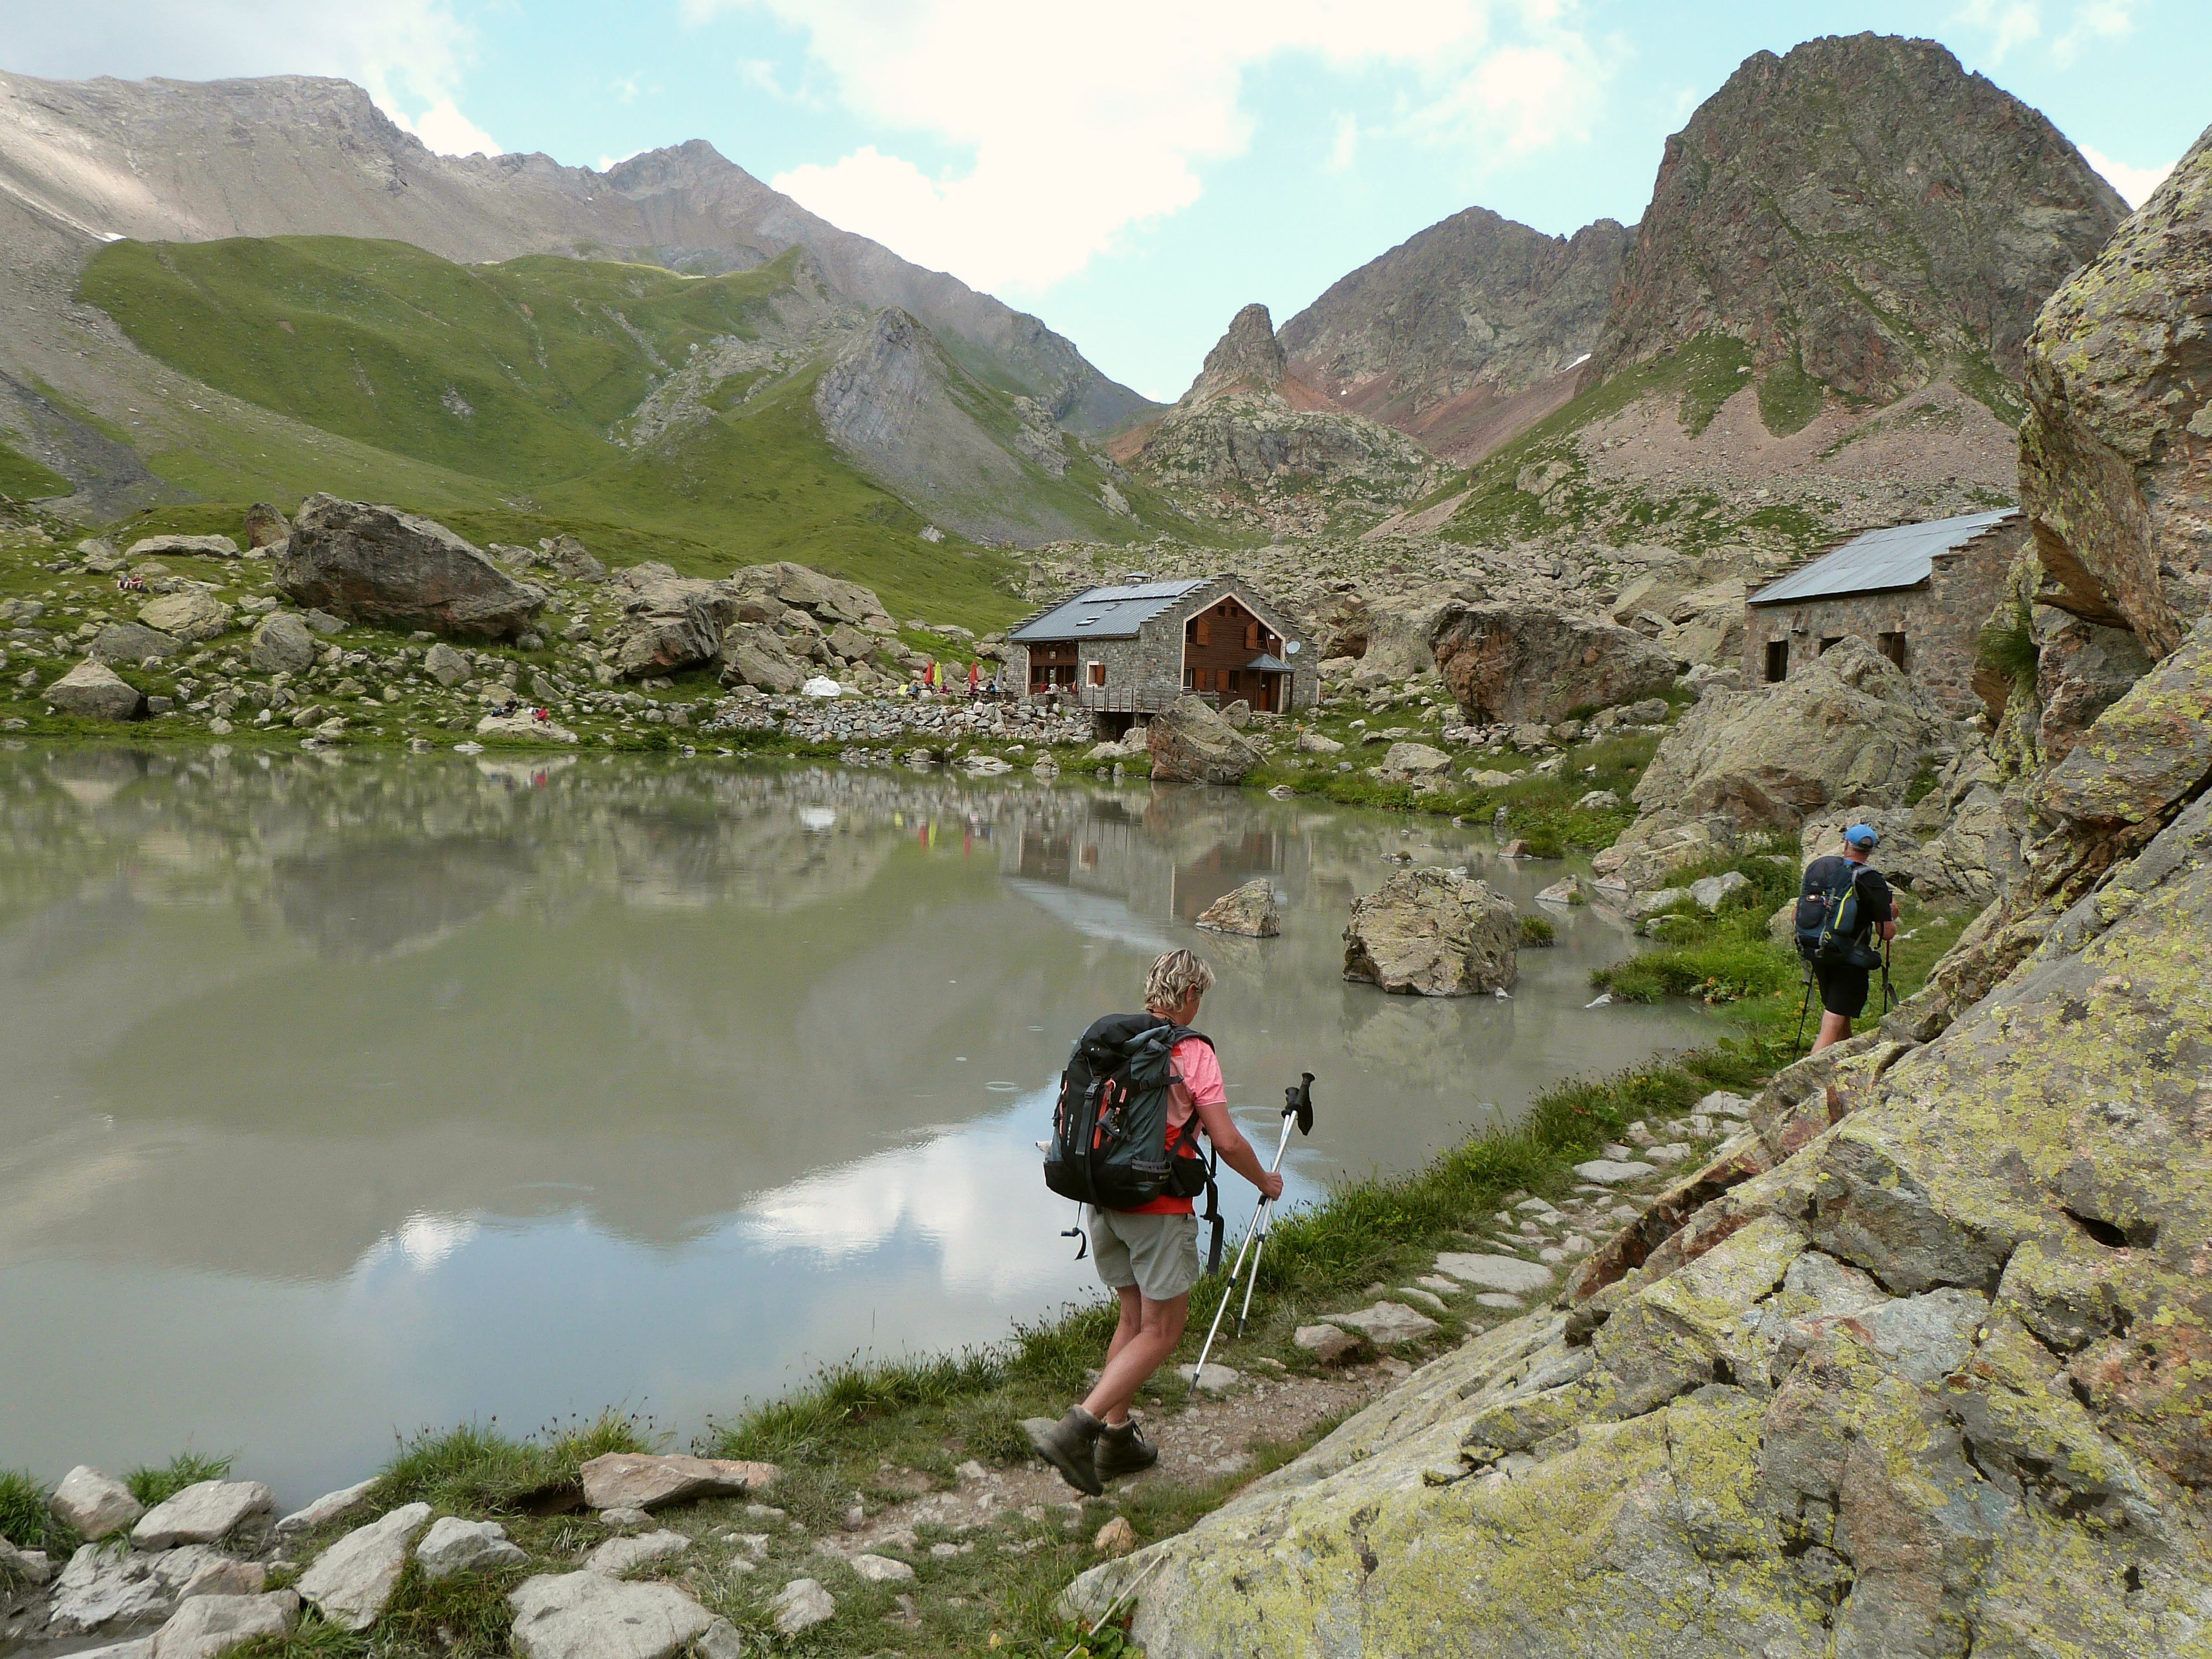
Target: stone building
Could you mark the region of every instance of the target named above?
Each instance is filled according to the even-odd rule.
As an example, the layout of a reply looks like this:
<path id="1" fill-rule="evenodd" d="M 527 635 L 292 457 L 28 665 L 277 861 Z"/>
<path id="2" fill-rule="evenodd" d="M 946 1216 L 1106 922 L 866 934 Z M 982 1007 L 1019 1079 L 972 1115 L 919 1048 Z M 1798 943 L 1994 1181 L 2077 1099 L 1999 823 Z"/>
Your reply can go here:
<path id="1" fill-rule="evenodd" d="M 2008 508 L 1866 532 L 1747 598 L 1742 671 L 1747 686 L 1781 683 L 1845 635 L 1857 635 L 1879 650 L 1958 717 L 1970 716 L 1981 704 L 1972 686 L 1979 634 L 2004 592 L 2008 568 L 2022 544 L 2026 530 L 2018 509 Z"/>
<path id="2" fill-rule="evenodd" d="M 1152 582 L 1140 580 L 1091 589 L 1038 612 L 1010 631 L 1008 642 L 1018 654 L 1012 666 L 1030 697 L 1053 696 L 1094 712 L 1103 730 L 1119 732 L 1191 693 L 1221 706 L 1242 699 L 1255 711 L 1279 713 L 1315 704 L 1318 696 L 1318 663 L 1312 641 L 1283 614 L 1237 577 Z"/>

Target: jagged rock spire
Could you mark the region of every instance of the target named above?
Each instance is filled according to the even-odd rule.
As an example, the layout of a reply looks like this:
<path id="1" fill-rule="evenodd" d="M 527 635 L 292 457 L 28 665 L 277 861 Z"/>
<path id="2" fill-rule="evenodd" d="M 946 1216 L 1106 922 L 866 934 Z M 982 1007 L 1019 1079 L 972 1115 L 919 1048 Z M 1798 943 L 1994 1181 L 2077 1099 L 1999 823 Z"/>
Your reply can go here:
<path id="1" fill-rule="evenodd" d="M 1263 303 L 1245 305 L 1236 315 L 1225 333 L 1206 356 L 1200 373 L 1182 401 L 1186 407 L 1233 390 L 1271 391 L 1280 386 L 1286 374 L 1286 356 L 1274 332 L 1270 313 Z"/>

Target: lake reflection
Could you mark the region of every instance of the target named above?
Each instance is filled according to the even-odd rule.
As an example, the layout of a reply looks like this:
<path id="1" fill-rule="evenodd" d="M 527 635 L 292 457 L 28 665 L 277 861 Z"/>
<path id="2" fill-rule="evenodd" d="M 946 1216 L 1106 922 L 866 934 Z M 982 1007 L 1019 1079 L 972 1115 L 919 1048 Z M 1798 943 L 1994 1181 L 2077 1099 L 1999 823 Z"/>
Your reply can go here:
<path id="1" fill-rule="evenodd" d="M 1382 880 L 1387 852 L 1467 864 L 1522 904 L 1560 868 L 1498 860 L 1482 833 L 1229 791 L 981 782 L 910 772 L 759 769 L 703 759 L 261 757 L 14 747 L 0 753 L 0 1461 L 55 1477 L 79 1460 L 114 1469 L 184 1447 L 243 1453 L 240 1467 L 295 1499 L 368 1472 L 398 1430 L 491 1415 L 518 1429 L 623 1401 L 679 1433 L 845 1354 L 979 1340 L 1092 1287 L 1036 1170 L 1054 1077 L 1074 1034 L 1098 1014 L 1133 1006 L 1153 954 L 1191 944 L 1221 975 L 1204 1014 L 1251 1131 L 1269 1140 L 1283 1084 L 1316 1073 L 1317 1131 L 1291 1156 L 1294 1196 L 1345 1172 L 1413 1165 L 1558 1079 L 1699 1039 L 1698 1018 L 1679 1010 L 1587 1009 L 1589 969 L 1628 951 L 1626 933 L 1601 911 L 1556 911 L 1559 946 L 1524 954 L 1514 998 L 1422 1001 L 1341 981 L 1340 933 L 1351 897 Z M 1257 874 L 1283 894 L 1282 939 L 1227 939 L 1190 927 L 1206 903 Z"/>

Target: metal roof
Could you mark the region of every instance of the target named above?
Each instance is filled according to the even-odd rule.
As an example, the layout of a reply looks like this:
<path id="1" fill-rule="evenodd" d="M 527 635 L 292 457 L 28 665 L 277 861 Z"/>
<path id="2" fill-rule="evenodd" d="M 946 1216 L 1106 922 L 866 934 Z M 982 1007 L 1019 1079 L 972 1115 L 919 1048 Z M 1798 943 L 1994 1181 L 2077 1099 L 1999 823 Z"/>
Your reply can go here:
<path id="1" fill-rule="evenodd" d="M 1008 637 L 1013 641 L 1029 642 L 1135 636 L 1144 624 L 1191 592 L 1209 584 L 1206 579 L 1094 587 L 1052 608 L 1013 629 Z"/>
<path id="2" fill-rule="evenodd" d="M 1291 664 L 1270 653 L 1263 653 L 1244 665 L 1248 670 L 1276 672 L 1294 672 Z"/>
<path id="3" fill-rule="evenodd" d="M 1954 550 L 2020 513 L 2018 508 L 2007 508 L 1865 532 L 1809 565 L 1775 582 L 1750 598 L 1750 604 L 1762 605 L 1909 587 L 1929 579 L 1935 557 Z"/>

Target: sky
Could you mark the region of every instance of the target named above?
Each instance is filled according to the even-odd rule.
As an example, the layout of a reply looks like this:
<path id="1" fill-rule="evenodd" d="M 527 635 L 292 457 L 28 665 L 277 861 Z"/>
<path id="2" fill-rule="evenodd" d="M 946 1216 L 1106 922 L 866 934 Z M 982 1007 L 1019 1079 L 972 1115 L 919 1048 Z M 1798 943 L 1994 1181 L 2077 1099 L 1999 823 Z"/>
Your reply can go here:
<path id="1" fill-rule="evenodd" d="M 1933 35 L 1973 70 L 2042 110 L 2129 200 L 2138 203 L 2212 119 L 2212 3 L 2201 0 L 1122 0 L 1113 6 L 986 0 L 0 0 L 0 69 L 54 77 L 319 74 L 349 77 L 434 149 L 543 151 L 565 163 L 600 167 L 641 150 L 699 137 L 824 217 L 1038 314 L 1113 376 L 1163 401 L 1180 395 L 1237 308 L 1258 299 L 1283 323 L 1341 276 L 1450 213 L 1479 204 L 1558 235 L 1602 216 L 1632 223 L 1648 199 L 1665 138 L 1751 53 L 1858 30 Z"/>

